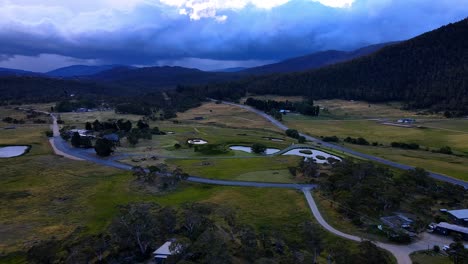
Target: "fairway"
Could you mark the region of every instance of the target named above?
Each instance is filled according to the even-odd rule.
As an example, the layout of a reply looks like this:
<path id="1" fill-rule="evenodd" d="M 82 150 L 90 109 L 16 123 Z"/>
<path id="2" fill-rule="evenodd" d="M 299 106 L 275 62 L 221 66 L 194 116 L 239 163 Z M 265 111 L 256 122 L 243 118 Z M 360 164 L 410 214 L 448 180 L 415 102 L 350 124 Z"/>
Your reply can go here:
<path id="1" fill-rule="evenodd" d="M 179 167 L 195 176 L 217 179 L 222 179 L 269 182 L 293 182 L 292 176 L 287 169 L 289 167 L 294 167 L 298 165 L 301 158 L 293 156 L 277 156 L 275 157 L 265 157 L 238 159 L 186 160 L 168 160 L 167 162 L 172 165 Z"/>

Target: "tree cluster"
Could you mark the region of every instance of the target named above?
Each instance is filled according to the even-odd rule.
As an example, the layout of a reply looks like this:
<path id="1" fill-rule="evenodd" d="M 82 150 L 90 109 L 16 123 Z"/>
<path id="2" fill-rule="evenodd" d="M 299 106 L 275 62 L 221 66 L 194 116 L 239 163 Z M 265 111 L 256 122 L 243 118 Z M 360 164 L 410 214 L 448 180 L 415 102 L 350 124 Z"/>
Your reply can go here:
<path id="1" fill-rule="evenodd" d="M 268 113 L 275 113 L 281 110 L 288 110 L 294 112 L 298 112 L 305 115 L 318 116 L 320 111 L 320 106 L 314 106 L 313 100 L 309 100 L 300 102 L 291 102 L 287 100 L 285 101 L 265 100 L 261 100 L 249 97 L 245 102 L 245 104 Z"/>

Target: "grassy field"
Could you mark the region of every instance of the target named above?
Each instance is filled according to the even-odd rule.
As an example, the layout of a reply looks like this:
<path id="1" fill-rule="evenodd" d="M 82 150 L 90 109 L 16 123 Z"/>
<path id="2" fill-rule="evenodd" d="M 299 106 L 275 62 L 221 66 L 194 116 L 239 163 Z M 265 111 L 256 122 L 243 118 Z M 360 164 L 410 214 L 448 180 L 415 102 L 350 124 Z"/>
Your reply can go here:
<path id="1" fill-rule="evenodd" d="M 461 179 L 468 180 L 468 173 L 466 169 L 468 166 L 468 158 L 450 155 L 440 154 L 422 150 L 416 151 L 387 147 L 393 142 L 418 143 L 423 149 L 427 147 L 432 150 L 435 150 L 448 145 L 456 154 L 465 155 L 468 153 L 468 133 L 464 132 L 467 128 L 468 120 L 425 120 L 421 122 L 421 126 L 431 126 L 431 128 L 405 128 L 383 125 L 371 120 L 315 120 L 312 118 L 299 115 L 289 115 L 284 118 L 286 124 L 290 127 L 297 129 L 313 136 L 331 136 L 335 135 L 342 139 L 349 136 L 354 138 L 362 137 L 371 142 L 377 142 L 386 146 L 384 147 L 360 146 L 346 143 L 346 146 L 364 153 L 370 154 L 405 164 L 421 167 L 425 169 Z"/>
<path id="2" fill-rule="evenodd" d="M 402 103 L 398 102 L 380 103 L 372 103 L 360 101 L 334 99 L 332 100 L 315 100 L 313 104 L 321 106 L 321 114 L 320 119 L 336 119 L 340 120 L 345 119 L 358 119 L 381 118 L 392 118 L 397 119 L 406 117 L 409 118 L 439 118 L 443 116 L 436 114 L 430 114 L 414 111 L 402 110 Z M 256 95 L 254 96 L 249 96 L 241 99 L 240 102 L 244 103 L 247 98 L 250 97 L 261 100 L 289 101 L 296 102 L 304 100 L 304 98 L 300 96 L 289 96 L 267 95 Z"/>
<path id="3" fill-rule="evenodd" d="M 297 166 L 301 158 L 293 156 L 279 156 L 275 157 L 265 157 L 242 159 L 222 159 L 202 160 L 198 159 L 192 160 L 168 160 L 167 162 L 172 165 L 180 167 L 185 171 L 191 173 L 192 175 L 216 179 L 226 179 L 252 181 L 275 182 L 292 182 L 293 178 L 287 169 L 289 167 L 293 167 Z"/>
<path id="4" fill-rule="evenodd" d="M 176 119 L 184 123 L 208 124 L 238 128 L 260 129 L 262 130 L 281 131 L 265 119 L 247 110 L 238 107 L 222 104 L 206 103 L 201 106 L 183 113 L 178 113 L 178 117 Z M 204 118 L 201 120 L 193 120 L 197 117 Z"/>
<path id="5" fill-rule="evenodd" d="M 93 122 L 96 120 L 103 121 L 107 121 L 110 119 L 123 119 L 130 120 L 136 122 L 143 117 L 138 115 L 124 114 L 117 114 L 112 110 L 108 111 L 98 111 L 81 113 L 75 112 L 64 113 L 60 113 L 60 118 L 64 121 L 66 125 L 75 125 L 79 127 L 84 127 L 86 122 Z"/>
<path id="6" fill-rule="evenodd" d="M 412 261 L 416 264 L 452 264 L 453 262 L 449 257 L 441 254 L 436 254 L 431 251 L 429 252 L 420 252 L 414 253 L 410 255 Z"/>

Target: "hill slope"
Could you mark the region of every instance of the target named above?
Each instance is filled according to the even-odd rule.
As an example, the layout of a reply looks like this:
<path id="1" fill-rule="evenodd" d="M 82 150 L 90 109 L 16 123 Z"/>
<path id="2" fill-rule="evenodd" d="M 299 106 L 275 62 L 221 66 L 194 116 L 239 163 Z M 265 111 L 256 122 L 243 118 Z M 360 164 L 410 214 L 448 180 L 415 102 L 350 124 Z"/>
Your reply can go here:
<path id="1" fill-rule="evenodd" d="M 93 75 L 114 68 L 118 67 L 122 67 L 123 66 L 113 65 L 89 66 L 85 65 L 84 65 L 74 65 L 66 67 L 65 67 L 53 70 L 46 73 L 46 75 L 53 77 L 65 77 L 86 76 Z"/>
<path id="2" fill-rule="evenodd" d="M 229 91 L 237 97 L 240 93 L 231 87 L 260 94 L 303 95 L 315 98 L 336 98 L 377 101 L 401 100 L 407 102 L 409 107 L 418 108 L 431 108 L 435 110 L 451 110 L 459 114 L 468 112 L 468 37 L 468 19 L 445 26 L 404 42 L 386 47 L 369 56 L 311 71 L 301 73 L 283 74 L 262 78 L 251 79 L 235 84 L 226 84 L 222 87 L 211 86 L 209 93 L 214 96 L 223 92 Z"/>
<path id="3" fill-rule="evenodd" d="M 145 90 L 149 89 L 172 88 L 180 84 L 184 85 L 212 83 L 238 79 L 243 74 L 216 72 L 207 72 L 196 69 L 164 66 L 165 67 L 151 67 L 131 69 L 120 67 L 114 68 L 110 70 L 104 71 L 95 75 L 89 76 L 84 79 L 116 85 L 130 87 Z"/>
<path id="4" fill-rule="evenodd" d="M 336 63 L 347 61 L 370 54 L 379 50 L 386 46 L 398 43 L 396 42 L 388 42 L 390 43 L 385 43 L 367 46 L 353 51 L 345 51 L 331 50 L 319 52 L 308 55 L 290 59 L 276 63 L 256 67 L 243 70 L 242 73 L 257 74 L 286 73 L 303 71 L 315 69 Z"/>
<path id="5" fill-rule="evenodd" d="M 4 68 L 0 68 L 0 76 L 43 76 L 43 74 L 29 71 L 20 70 L 16 69 Z"/>

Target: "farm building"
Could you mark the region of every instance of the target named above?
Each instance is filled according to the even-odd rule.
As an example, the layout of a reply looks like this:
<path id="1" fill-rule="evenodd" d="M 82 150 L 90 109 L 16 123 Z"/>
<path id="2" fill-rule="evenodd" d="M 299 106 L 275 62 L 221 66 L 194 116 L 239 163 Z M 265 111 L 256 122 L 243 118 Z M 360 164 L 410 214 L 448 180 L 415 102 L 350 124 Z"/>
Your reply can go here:
<path id="1" fill-rule="evenodd" d="M 447 211 L 447 214 L 451 217 L 453 222 L 460 225 L 467 226 L 468 226 L 468 209 L 463 209 L 459 210 L 455 210 Z"/>
<path id="2" fill-rule="evenodd" d="M 460 234 L 463 238 L 464 240 L 468 240 L 468 228 L 462 226 L 450 224 L 445 222 L 442 222 L 434 226 L 434 232 L 441 233 L 439 234 L 445 235 L 456 234 Z"/>

